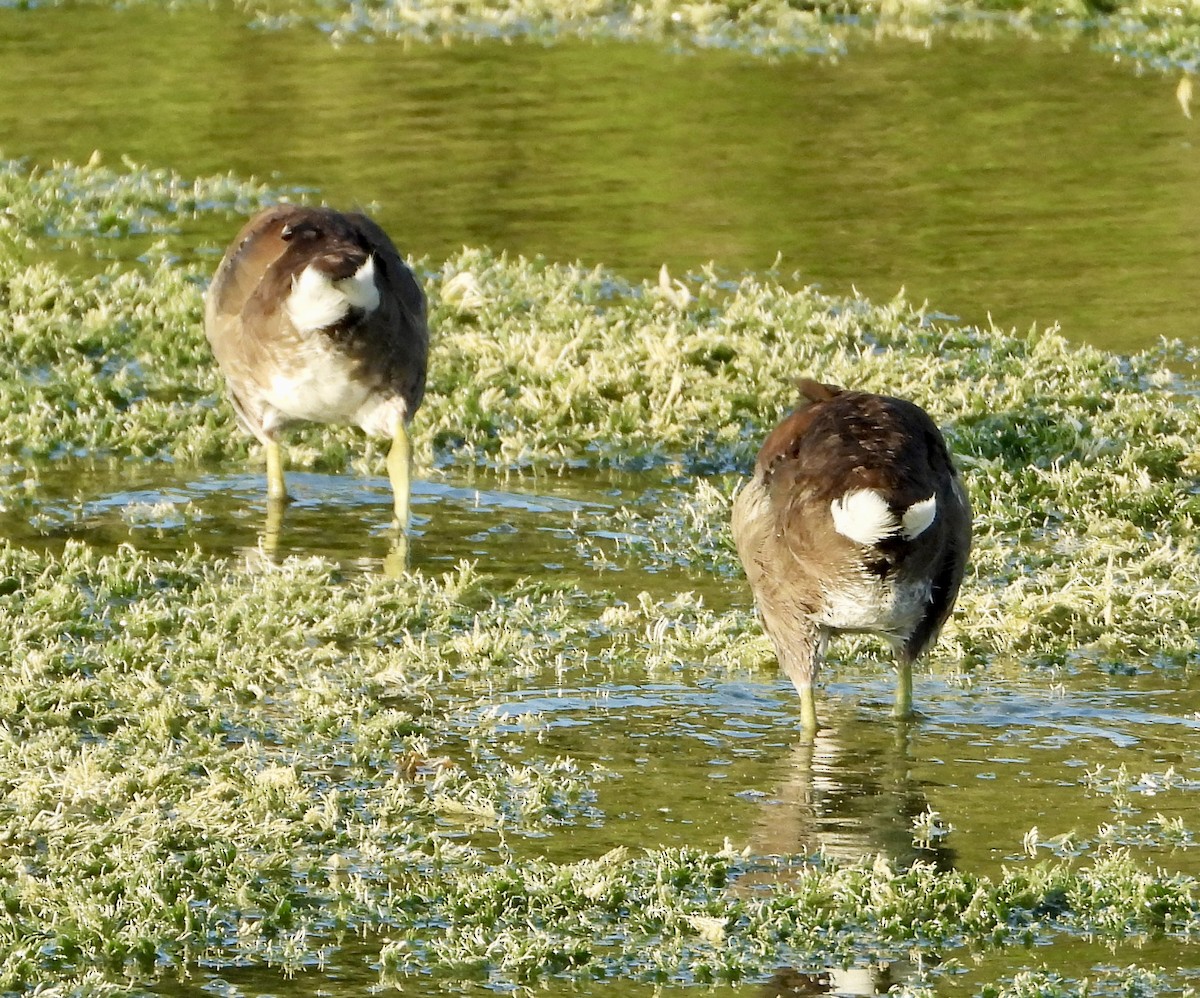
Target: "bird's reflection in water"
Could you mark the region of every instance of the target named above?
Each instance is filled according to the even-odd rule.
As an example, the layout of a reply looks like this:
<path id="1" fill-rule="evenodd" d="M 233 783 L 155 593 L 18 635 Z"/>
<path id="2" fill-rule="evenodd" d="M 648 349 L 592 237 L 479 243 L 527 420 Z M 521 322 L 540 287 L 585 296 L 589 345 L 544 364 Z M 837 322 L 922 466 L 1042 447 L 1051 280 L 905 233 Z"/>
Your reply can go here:
<path id="1" fill-rule="evenodd" d="M 803 998 L 828 994 L 838 996 L 867 996 L 886 995 L 894 985 L 904 983 L 911 974 L 911 967 L 905 960 L 846 969 L 834 969 L 816 974 L 804 973 L 791 968 L 779 969 L 763 986 L 759 993 L 762 998 Z"/>
<path id="2" fill-rule="evenodd" d="M 409 539 L 406 532 L 397 530 L 391 538 L 387 552 L 383 557 L 381 564 L 382 574 L 387 578 L 395 580 L 403 578 L 409 567 Z"/>
<path id="3" fill-rule="evenodd" d="M 298 544 L 292 549 L 285 529 L 288 500 L 272 497 L 267 500 L 257 547 L 241 549 L 250 560 L 278 563 L 289 555 L 304 552 L 305 546 Z M 366 572 L 378 572 L 388 579 L 402 579 L 410 568 L 410 534 L 393 524 L 387 532 L 382 553 L 364 554 L 351 560 L 357 567 Z M 369 546 L 379 548 L 373 538 L 364 537 L 361 542 L 364 550 Z M 331 540 L 325 535 L 321 539 L 322 546 L 328 546 Z"/>
<path id="4" fill-rule="evenodd" d="M 822 854 L 841 861 L 853 861 L 882 854 L 895 866 L 907 866 L 918 859 L 944 870 L 953 867 L 953 852 L 940 843 L 914 843 L 914 820 L 930 808 L 923 787 L 912 778 L 909 745 L 913 727 L 906 721 L 871 722 L 842 717 L 836 728 L 824 728 L 793 746 L 783 762 L 780 782 L 773 798 L 764 806 L 753 832 L 752 842 L 755 853 L 770 855 Z"/>
<path id="5" fill-rule="evenodd" d="M 920 861 L 948 871 L 953 865 L 953 850 L 938 842 L 914 841 L 914 820 L 930 807 L 922 786 L 911 777 L 910 739 L 914 728 L 906 721 L 870 722 L 842 716 L 836 727 L 824 728 L 794 745 L 782 761 L 780 780 L 774 795 L 762 808 L 751 838 L 752 851 L 759 855 L 822 855 L 846 864 L 881 855 L 897 868 Z M 852 995 L 883 994 L 912 975 L 911 965 L 904 960 L 845 968 L 830 968 L 814 973 L 781 967 L 762 988 L 762 998 L 790 998 L 817 994 Z M 790 875 L 785 868 L 777 874 L 758 873 L 744 878 L 740 885 L 749 890 L 762 889 Z"/>

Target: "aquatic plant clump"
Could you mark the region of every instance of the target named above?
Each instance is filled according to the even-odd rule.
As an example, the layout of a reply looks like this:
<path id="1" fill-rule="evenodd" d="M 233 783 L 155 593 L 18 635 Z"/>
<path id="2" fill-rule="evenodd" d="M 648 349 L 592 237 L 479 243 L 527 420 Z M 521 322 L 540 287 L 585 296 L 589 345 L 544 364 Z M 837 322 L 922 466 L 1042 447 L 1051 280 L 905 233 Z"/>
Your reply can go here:
<path id="1" fill-rule="evenodd" d="M 53 558 L 7 546 L 0 548 L 0 649 L 9 667 L 0 697 L 0 819 L 7 862 L 0 874 L 0 988 L 10 990 L 91 967 L 151 978 L 155 967 L 213 958 L 307 963 L 310 948 L 293 941 L 325 936 L 335 928 L 379 927 L 378 906 L 398 870 L 426 870 L 470 855 L 469 834 L 519 836 L 591 816 L 597 772 L 564 759 L 525 761 L 498 758 L 497 718 L 476 700 L 449 701 L 437 692 L 438 678 L 459 667 L 457 645 L 438 636 L 502 629 L 525 613 L 554 617 L 558 595 L 516 592 L 500 607 L 469 568 L 399 587 L 381 578 L 339 579 L 330 565 L 296 560 L 280 566 L 214 564 L 196 554 L 162 562 L 125 548 L 107 557 L 75 543 Z M 531 636 L 523 653 L 539 650 Z"/>
<path id="2" fill-rule="evenodd" d="M 976 536 L 971 579 L 942 645 L 943 653 L 972 664 L 1006 659 L 1065 666 L 1083 658 L 1120 667 L 1176 667 L 1195 662 L 1200 562 L 1192 544 L 1200 514 L 1192 429 L 1200 420 L 1198 397 L 1170 368 L 1185 355 L 1166 349 L 1126 358 L 1071 343 L 1052 329 L 1019 334 L 938 321 L 902 298 L 884 304 L 827 296 L 770 275 L 728 279 L 716 271 L 633 284 L 610 272 L 467 250 L 425 273 L 435 335 L 428 399 L 414 425 L 419 463 L 492 467 L 507 472 L 565 471 L 577 466 L 662 467 L 713 477 L 612 512 L 602 529 L 577 521 L 577 547 L 596 566 L 622 559 L 640 569 L 687 566 L 701 573 L 739 574 L 727 528 L 729 499 L 765 433 L 795 401 L 790 379 L 796 374 L 913 399 L 933 413 L 961 464 L 975 511 Z M 12 463 L 0 495 L 7 504 L 36 505 L 38 462 L 64 456 L 163 459 L 206 466 L 243 460 L 253 442 L 238 429 L 201 330 L 203 275 L 161 253 L 142 264 L 81 277 L 46 261 L 29 267 L 0 255 L 0 358 L 11 375 L 0 382 L 0 450 Z M 384 457 L 354 429 L 315 427 L 290 435 L 289 459 L 297 467 L 378 472 Z"/>
<path id="3" fill-rule="evenodd" d="M 265 27 L 316 26 L 338 43 L 364 38 L 390 38 L 443 44 L 450 40 L 529 39 L 546 42 L 569 37 L 656 43 L 683 49 L 730 48 L 772 58 L 800 52 L 835 58 L 876 39 L 899 38 L 927 46 L 943 35 L 973 38 L 1003 30 L 1061 39 L 1076 37 L 1139 66 L 1195 72 L 1200 61 L 1200 19 L 1193 5 L 1161 2 L 1097 4 L 1079 0 L 1069 2 L 985 0 L 964 3 L 947 0 L 852 0 L 805 4 L 776 0 L 725 0 L 719 3 L 606 0 L 572 3 L 561 0 L 478 0 L 454 5 L 415 0 L 241 0 L 254 24 Z"/>
<path id="4" fill-rule="evenodd" d="M 985 38 L 1005 31 L 1061 43 L 1078 40 L 1141 69 L 1194 73 L 1200 65 L 1200 18 L 1193 4 L 1154 2 L 1093 3 L 1086 0 L 1010 2 L 1006 0 L 835 0 L 801 4 L 786 0 L 724 0 L 717 2 L 602 0 L 472 0 L 451 4 L 430 0 L 237 0 L 250 26 L 271 30 L 306 27 L 324 32 L 334 44 L 393 39 L 406 43 L 445 44 L 464 42 L 527 40 L 547 44 L 569 38 L 655 44 L 686 52 L 722 47 L 772 59 L 799 53 L 838 59 L 881 39 L 897 38 L 928 47 L 940 37 Z"/>
<path id="5" fill-rule="evenodd" d="M 97 153 L 86 164 L 56 163 L 49 166 L 33 166 L 20 159 L 0 160 L 0 200 L 6 208 L 0 218 L 0 232 L 18 246 L 34 250 L 46 238 L 58 244 L 83 240 L 118 239 L 134 235 L 163 236 L 176 231 L 181 218 L 214 211 L 245 215 L 277 200 L 280 195 L 267 185 L 226 175 L 191 179 L 167 169 L 146 167 L 123 159 L 121 170 L 105 166 Z"/>
<path id="6" fill-rule="evenodd" d="M 1187 354 L 1172 347 L 1127 358 L 1071 343 L 1053 329 L 1019 335 L 936 322 L 902 299 L 881 306 L 859 299 L 835 299 L 752 276 L 730 283 L 702 274 L 686 284 L 683 298 L 668 284 L 625 285 L 601 271 L 587 273 L 475 255 L 445 265 L 443 286 L 458 286 L 469 272 L 474 297 L 468 305 L 444 299 L 439 312 L 444 379 L 429 401 L 430 416 L 453 430 L 434 436 L 435 449 L 450 448 L 449 460 L 487 460 L 502 467 L 551 467 L 574 460 L 619 464 L 666 464 L 702 474 L 749 467 L 762 436 L 796 401 L 788 376 L 813 373 L 825 381 L 912 398 L 933 411 L 962 467 L 977 521 L 970 576 L 940 654 L 967 663 L 1006 661 L 1061 666 L 1098 661 L 1114 668 L 1183 667 L 1198 660 L 1200 559 L 1192 543 L 1200 517 L 1190 430 L 1200 417 L 1197 396 L 1169 365 Z M 727 528 L 731 495 L 741 476 L 721 475 L 616 508 L 601 528 L 577 519 L 574 531 L 581 554 L 597 567 L 679 568 L 735 576 L 740 573 Z"/>
<path id="7" fill-rule="evenodd" d="M 926 959 L 935 961 L 970 940 L 995 945 L 1046 938 L 1069 927 L 1116 937 L 1167 932 L 1184 940 L 1195 917 L 1195 884 L 1177 882 L 1165 890 L 1120 858 L 1075 871 L 1061 865 L 1009 871 L 996 880 L 936 871 L 921 864 L 899 874 L 883 862 L 846 865 L 821 862 L 776 871 L 779 881 L 770 895 L 744 897 L 725 889 L 760 863 L 730 851 L 712 855 L 689 850 L 653 850 L 636 859 L 620 849 L 594 860 L 566 866 L 527 862 L 518 878 L 510 869 L 456 867 L 418 887 L 422 901 L 399 915 L 406 941 L 384 946 L 384 973 L 413 972 L 430 963 L 475 969 L 480 981 L 530 983 L 555 972 L 588 978 L 631 977 L 662 983 L 717 983 L 754 979 L 776 965 L 806 966 L 818 952 L 833 966 L 898 960 L 919 944 Z"/>
<path id="8" fill-rule="evenodd" d="M 991 878 L 914 866 L 758 857 L 737 850 L 653 849 L 637 856 L 622 849 L 575 863 L 554 863 L 505 844 L 556 826 L 601 819 L 594 790 L 605 774 L 565 759 L 528 759 L 521 733 L 486 709 L 486 692 L 517 663 L 540 663 L 583 650 L 602 668 L 628 669 L 641 659 L 649 632 L 662 659 L 679 662 L 721 642 L 711 628 L 689 626 L 685 608 L 648 599 L 593 620 L 578 612 L 580 593 L 526 582 L 498 591 L 466 565 L 439 578 L 413 575 L 405 586 L 310 559 L 279 564 L 219 562 L 194 554 L 163 561 L 125 547 L 108 556 L 73 543 L 56 556 L 0 546 L 0 648 L 13 666 L 0 693 L 0 817 L 8 862 L 0 875 L 0 987 L 10 990 L 103 972 L 141 982 L 188 963 L 244 961 L 301 970 L 344 931 L 381 935 L 384 975 L 430 971 L 507 986 L 558 976 L 689 982 L 753 980 L 781 965 L 898 958 L 917 945 L 932 958 L 971 947 L 1079 931 L 1114 940 L 1166 933 L 1184 944 L 1199 930 L 1197 884 L 1190 878 L 1147 871 L 1117 850 L 1085 866 L 1039 864 Z M 729 624 L 728 645 L 741 644 L 751 619 Z M 443 676 L 460 675 L 455 699 L 444 693 Z"/>

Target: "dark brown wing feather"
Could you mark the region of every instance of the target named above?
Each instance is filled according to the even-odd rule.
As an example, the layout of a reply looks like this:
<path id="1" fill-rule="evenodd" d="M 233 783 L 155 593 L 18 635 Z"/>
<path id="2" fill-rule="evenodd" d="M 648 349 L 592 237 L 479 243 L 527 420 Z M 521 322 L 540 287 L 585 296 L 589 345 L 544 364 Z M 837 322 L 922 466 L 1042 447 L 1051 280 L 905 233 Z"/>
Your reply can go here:
<path id="1" fill-rule="evenodd" d="M 379 349 L 376 361 L 385 372 L 385 380 L 408 401 L 410 416 L 422 402 L 425 389 L 429 340 L 426 297 L 419 283 L 387 235 L 373 220 L 362 214 L 348 216 L 363 235 L 381 270 L 382 292 L 380 310 L 370 318 L 371 328 L 365 339 L 372 343 L 386 343 L 386 349 Z M 377 331 L 388 330 L 391 334 L 385 338 Z"/>
<path id="2" fill-rule="evenodd" d="M 939 496 L 943 514 L 934 526 L 938 531 L 937 543 L 939 556 L 932 572 L 931 589 L 928 611 L 904 643 L 901 653 L 909 662 L 914 661 L 934 642 L 953 609 L 964 578 L 971 541 L 971 516 L 966 492 L 956 476 L 950 497 Z"/>
<path id="3" fill-rule="evenodd" d="M 789 494 L 796 489 L 811 491 L 817 501 L 830 501 L 854 489 L 877 489 L 905 506 L 929 497 L 931 484 L 954 472 L 950 456 L 939 431 L 922 409 L 906 400 L 872 394 L 839 390 L 824 400 L 810 402 L 795 410 L 769 435 L 758 455 L 758 465 L 773 486 Z"/>

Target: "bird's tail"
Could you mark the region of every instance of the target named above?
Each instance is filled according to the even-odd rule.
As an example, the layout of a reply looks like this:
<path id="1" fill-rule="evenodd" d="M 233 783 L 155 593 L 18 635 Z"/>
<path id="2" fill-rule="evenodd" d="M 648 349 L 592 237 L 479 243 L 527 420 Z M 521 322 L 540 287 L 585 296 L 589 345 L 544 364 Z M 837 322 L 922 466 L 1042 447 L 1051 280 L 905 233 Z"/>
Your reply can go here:
<path id="1" fill-rule="evenodd" d="M 931 526 L 937 516 L 937 496 L 933 493 L 926 499 L 911 504 L 901 511 L 896 511 L 881 492 L 873 489 L 855 489 L 830 502 L 835 531 L 861 545 L 874 546 L 887 539 L 898 537 L 908 540 L 916 538 Z"/>

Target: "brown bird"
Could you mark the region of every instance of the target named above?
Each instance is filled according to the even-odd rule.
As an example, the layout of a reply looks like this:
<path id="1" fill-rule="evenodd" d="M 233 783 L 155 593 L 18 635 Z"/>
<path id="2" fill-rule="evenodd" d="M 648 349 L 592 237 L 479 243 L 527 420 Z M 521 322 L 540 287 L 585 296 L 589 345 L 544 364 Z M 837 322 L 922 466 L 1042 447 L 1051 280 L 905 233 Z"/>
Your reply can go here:
<path id="1" fill-rule="evenodd" d="M 893 646 L 900 674 L 894 713 L 900 717 L 911 714 L 912 663 L 931 645 L 951 611 L 963 579 L 971 538 L 971 516 L 968 499 L 940 431 L 921 407 L 901 399 L 855 391 L 801 379 L 801 404 L 769 434 L 758 455 L 754 472 L 735 500 L 732 516 L 733 535 L 767 633 L 775 647 L 779 663 L 801 694 L 803 727 L 813 731 L 817 725 L 813 685 L 829 637 L 849 631 L 881 634 Z"/>
<path id="2" fill-rule="evenodd" d="M 422 401 L 426 380 L 428 337 L 425 294 L 384 231 L 368 217 L 326 208 L 279 205 L 260 213 L 246 224 L 222 258 L 207 296 L 205 332 L 223 372 L 238 419 L 266 448 L 268 497 L 275 502 L 287 498 L 278 434 L 297 422 L 348 423 L 362 427 L 369 434 L 393 439 L 387 460 L 396 520 L 402 532 L 408 525 L 411 449 L 407 426 Z"/>

